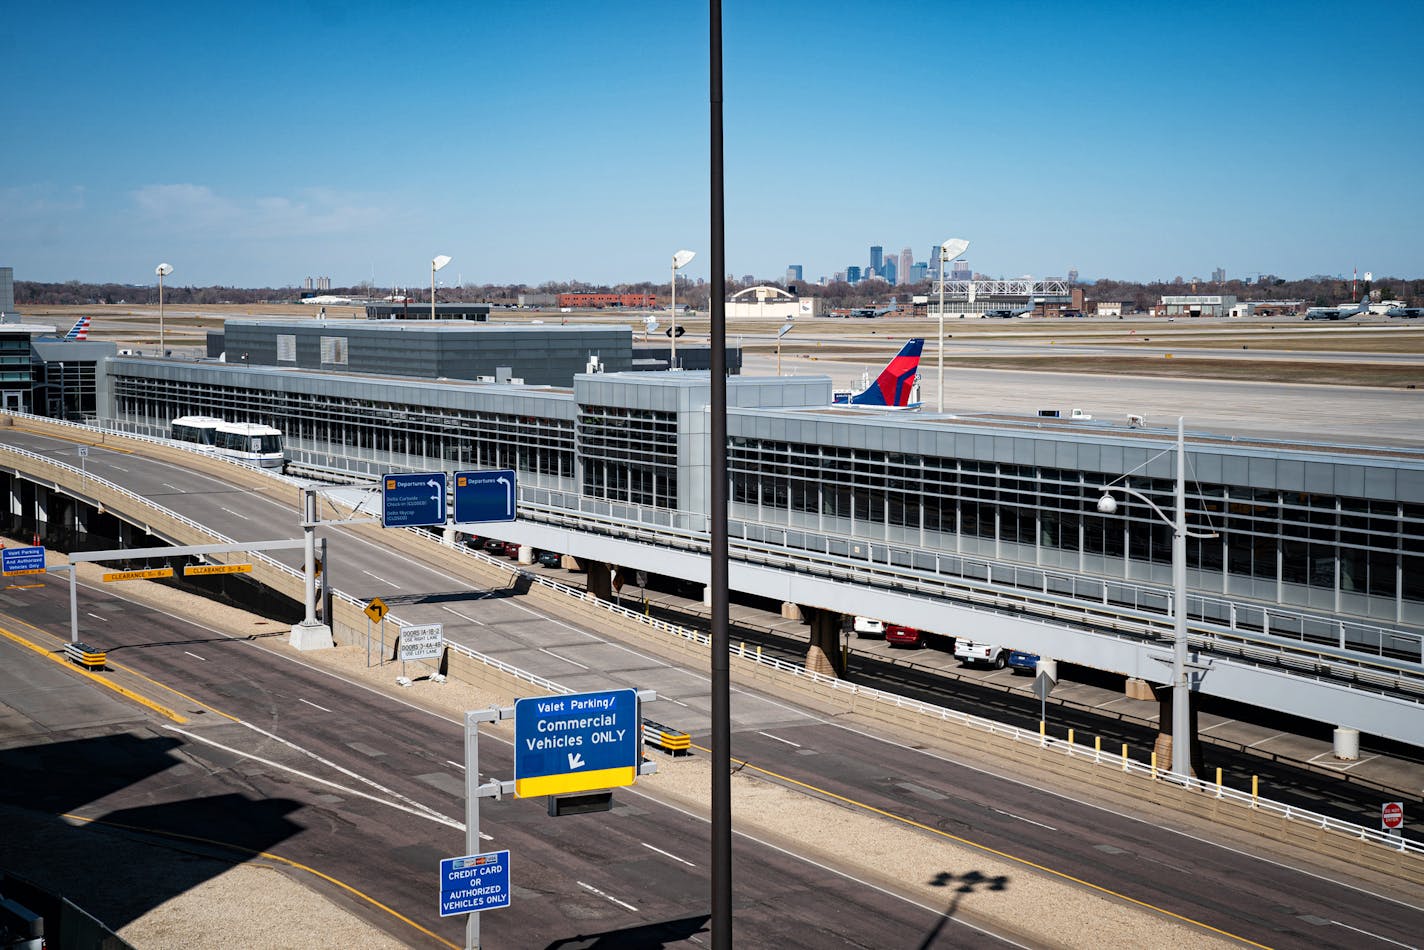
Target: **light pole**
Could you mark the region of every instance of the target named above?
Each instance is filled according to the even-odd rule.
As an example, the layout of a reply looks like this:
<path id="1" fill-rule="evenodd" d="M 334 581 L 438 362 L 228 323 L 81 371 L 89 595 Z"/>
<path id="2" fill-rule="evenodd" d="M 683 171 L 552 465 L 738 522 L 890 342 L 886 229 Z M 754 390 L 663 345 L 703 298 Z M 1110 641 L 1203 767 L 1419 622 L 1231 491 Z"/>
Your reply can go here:
<path id="1" fill-rule="evenodd" d="M 160 313 L 160 330 L 159 353 L 160 358 L 165 355 L 165 331 L 163 279 L 174 271 L 171 264 L 164 262 L 156 266 L 155 271 L 158 278 Z"/>
<path id="2" fill-rule="evenodd" d="M 952 238 L 942 243 L 940 250 L 939 283 L 938 348 L 938 411 L 942 413 L 944 409 L 944 291 L 946 264 L 966 251 L 970 243 L 963 239 Z"/>
<path id="3" fill-rule="evenodd" d="M 431 260 L 431 319 L 436 320 L 435 272 L 441 269 L 450 263 L 452 258 L 446 255 L 438 255 Z"/>
<path id="4" fill-rule="evenodd" d="M 676 340 L 678 332 L 676 305 L 676 277 L 677 271 L 688 264 L 695 256 L 695 252 L 690 250 L 679 250 L 673 255 L 671 263 L 671 282 L 670 305 L 671 314 L 669 332 L 671 343 L 671 351 L 669 369 L 676 369 Z"/>
<path id="5" fill-rule="evenodd" d="M 1186 538 L 1218 538 L 1217 532 L 1192 532 L 1187 529 L 1185 503 L 1185 456 L 1183 418 L 1179 416 L 1176 443 L 1175 517 L 1170 518 L 1148 497 L 1124 484 L 1119 486 L 1121 490 L 1145 503 L 1156 515 L 1173 528 L 1172 564 L 1173 574 L 1173 618 L 1174 626 L 1172 672 L 1172 757 L 1171 770 L 1184 780 L 1191 778 L 1190 733 L 1190 685 L 1188 669 L 1186 566 Z M 1116 482 L 1129 477 L 1131 471 L 1103 488 L 1104 494 L 1097 503 L 1098 512 L 1110 515 L 1117 511 L 1117 501 L 1110 492 Z M 1162 455 L 1165 451 L 1143 463 L 1143 467 Z"/>
<path id="6" fill-rule="evenodd" d="M 777 376 L 781 377 L 781 341 L 784 336 L 794 328 L 794 323 L 787 323 L 778 330 L 777 335 Z"/>

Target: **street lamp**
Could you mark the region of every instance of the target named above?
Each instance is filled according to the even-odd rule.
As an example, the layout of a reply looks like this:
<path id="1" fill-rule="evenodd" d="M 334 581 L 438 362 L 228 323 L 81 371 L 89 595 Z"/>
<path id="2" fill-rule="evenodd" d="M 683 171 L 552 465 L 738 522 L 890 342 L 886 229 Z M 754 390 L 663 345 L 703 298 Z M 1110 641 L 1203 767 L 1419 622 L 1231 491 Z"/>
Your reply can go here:
<path id="1" fill-rule="evenodd" d="M 431 260 L 431 320 L 436 319 L 435 272 L 441 269 L 450 263 L 452 259 L 449 255 L 438 255 Z"/>
<path id="2" fill-rule="evenodd" d="M 781 341 L 784 336 L 794 328 L 794 323 L 787 323 L 778 330 L 777 335 L 777 346 L 776 350 L 777 356 L 777 376 L 781 377 Z"/>
<path id="3" fill-rule="evenodd" d="M 690 250 L 679 250 L 672 256 L 671 267 L 672 278 L 671 283 L 670 307 L 672 315 L 669 329 L 671 344 L 671 351 L 669 369 L 676 369 L 676 340 L 677 336 L 676 285 L 676 277 L 677 271 L 688 264 L 695 256 L 695 252 Z"/>
<path id="4" fill-rule="evenodd" d="M 951 238 L 942 243 L 940 250 L 939 289 L 938 346 L 938 411 L 942 413 L 944 409 L 944 289 L 946 264 L 961 255 L 969 247 L 969 242 L 964 239 Z"/>
<path id="5" fill-rule="evenodd" d="M 1175 518 L 1169 517 L 1148 497 L 1124 484 L 1118 488 L 1143 502 L 1161 519 L 1173 528 L 1172 564 L 1173 572 L 1173 618 L 1174 624 L 1172 674 L 1172 770 L 1184 781 L 1191 778 L 1190 747 L 1190 684 L 1187 666 L 1188 662 L 1186 570 L 1186 538 L 1218 538 L 1217 532 L 1192 532 L 1186 528 L 1185 495 L 1185 459 L 1183 417 L 1178 418 L 1176 451 Z M 1130 471 L 1103 488 L 1104 494 L 1097 503 L 1097 511 L 1107 515 L 1115 514 L 1118 505 L 1111 492 L 1114 484 L 1130 476 Z M 1170 450 L 1165 450 L 1143 463 L 1142 468 Z"/>
<path id="6" fill-rule="evenodd" d="M 164 305 L 163 282 L 164 277 L 169 275 L 174 271 L 171 264 L 164 262 L 156 266 L 155 271 L 158 278 L 160 311 L 160 330 L 159 353 L 160 357 L 164 356 L 165 338 Z"/>

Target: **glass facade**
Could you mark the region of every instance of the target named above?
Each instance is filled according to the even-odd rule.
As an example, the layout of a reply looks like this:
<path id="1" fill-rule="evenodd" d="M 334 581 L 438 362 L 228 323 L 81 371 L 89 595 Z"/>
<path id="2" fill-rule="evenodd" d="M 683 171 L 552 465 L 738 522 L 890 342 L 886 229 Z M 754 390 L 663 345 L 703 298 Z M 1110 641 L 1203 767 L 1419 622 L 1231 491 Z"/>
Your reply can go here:
<path id="1" fill-rule="evenodd" d="M 579 407 L 577 434 L 578 455 L 582 464 L 581 492 L 591 498 L 669 509 L 678 509 L 677 451 L 677 426 L 675 414 L 671 412 L 620 407 L 583 405 Z"/>

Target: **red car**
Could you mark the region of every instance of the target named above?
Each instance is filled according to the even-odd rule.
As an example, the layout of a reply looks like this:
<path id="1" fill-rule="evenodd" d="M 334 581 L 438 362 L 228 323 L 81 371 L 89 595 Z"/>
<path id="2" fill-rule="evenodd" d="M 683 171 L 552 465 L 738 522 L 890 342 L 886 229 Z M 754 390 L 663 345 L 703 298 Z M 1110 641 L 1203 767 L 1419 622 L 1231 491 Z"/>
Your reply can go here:
<path id="1" fill-rule="evenodd" d="M 510 542 L 504 542 L 503 547 L 503 552 L 504 556 L 514 559 L 518 559 L 520 546 L 518 543 Z"/>
<path id="2" fill-rule="evenodd" d="M 923 633 L 918 629 L 888 622 L 885 626 L 885 639 L 887 644 L 904 646 L 914 648 L 926 646 L 926 640 Z"/>

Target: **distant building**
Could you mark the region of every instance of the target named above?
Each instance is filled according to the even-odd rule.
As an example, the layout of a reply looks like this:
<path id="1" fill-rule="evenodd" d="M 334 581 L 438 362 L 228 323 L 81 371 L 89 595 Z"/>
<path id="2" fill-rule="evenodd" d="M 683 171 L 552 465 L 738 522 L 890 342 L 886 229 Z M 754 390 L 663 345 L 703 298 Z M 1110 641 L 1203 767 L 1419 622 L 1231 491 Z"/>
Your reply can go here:
<path id="1" fill-rule="evenodd" d="M 1213 270 L 1211 278 L 1213 282 L 1220 284 L 1226 282 L 1226 271 L 1222 268 L 1219 267 Z"/>
<path id="2" fill-rule="evenodd" d="M 960 259 L 953 262 L 950 269 L 949 279 L 960 281 L 973 280 L 973 273 L 966 260 Z"/>
<path id="3" fill-rule="evenodd" d="M 884 269 L 883 273 L 879 273 L 888 283 L 893 284 L 897 283 L 897 266 L 895 256 L 891 256 L 884 259 Z"/>
<path id="4" fill-rule="evenodd" d="M 728 319 L 747 318 L 793 320 L 799 317 L 814 317 L 820 315 L 819 307 L 820 301 L 816 298 L 803 298 L 773 286 L 757 286 L 747 288 L 729 296 L 726 303 L 725 314 Z"/>
<path id="5" fill-rule="evenodd" d="M 1228 317 L 1238 300 L 1234 295 L 1163 295 L 1157 311 L 1160 315 L 1171 316 L 1210 317 Z"/>
<path id="6" fill-rule="evenodd" d="M 918 283 L 923 282 L 929 279 L 929 266 L 927 262 L 916 262 L 911 265 L 908 281 L 912 283 Z"/>
<path id="7" fill-rule="evenodd" d="M 832 282 L 847 282 L 847 271 L 838 271 L 833 273 L 832 278 Z"/>
<path id="8" fill-rule="evenodd" d="M 884 263 L 883 250 L 883 246 L 870 246 L 870 253 L 869 268 L 874 274 L 883 275 L 883 267 Z"/>
<path id="9" fill-rule="evenodd" d="M 522 307 L 552 307 L 557 305 L 557 296 L 551 293 L 525 293 L 517 295 L 517 306 Z"/>
<path id="10" fill-rule="evenodd" d="M 851 284 L 857 284 L 861 279 L 861 268 L 854 265 L 849 265 L 846 271 L 846 281 Z"/>
<path id="11" fill-rule="evenodd" d="M 897 273 L 901 282 L 909 282 L 911 279 L 911 275 L 913 264 L 913 256 L 911 248 L 905 246 L 900 253 L 899 262 Z"/>
<path id="12" fill-rule="evenodd" d="M 13 268 L 8 266 L 0 267 L 0 320 L 13 319 L 12 315 L 15 314 Z"/>
<path id="13" fill-rule="evenodd" d="M 802 282 L 803 278 L 803 265 L 795 264 L 787 266 L 786 277 L 785 283 L 789 284 Z"/>
<path id="14" fill-rule="evenodd" d="M 1070 283 L 1078 283 L 1079 273 L 1076 268 L 1070 268 L 1067 274 L 1067 278 Z"/>
<path id="15" fill-rule="evenodd" d="M 1099 301 L 1094 304 L 1094 311 L 1098 316 L 1109 317 L 1121 317 L 1124 312 L 1125 304 L 1120 301 Z"/>
<path id="16" fill-rule="evenodd" d="M 558 297 L 558 306 L 563 307 L 594 308 L 619 307 L 656 307 L 656 296 L 652 294 L 588 293 L 560 293 Z"/>

